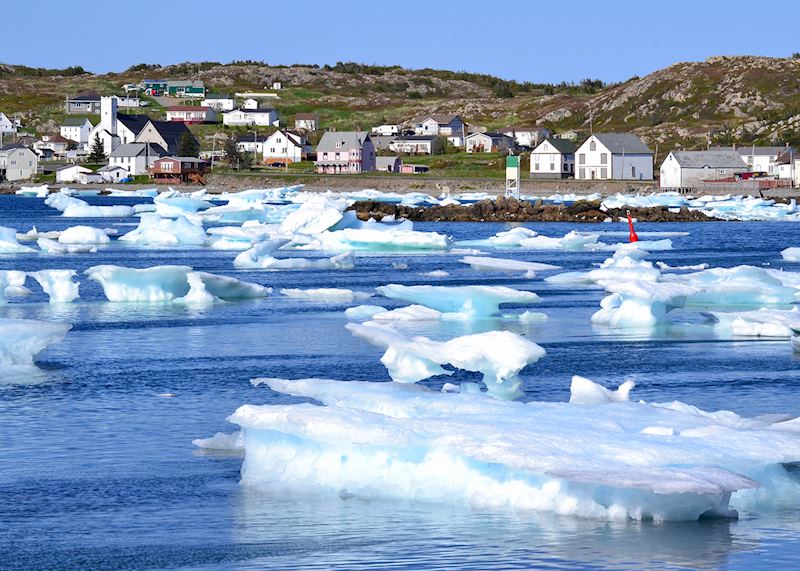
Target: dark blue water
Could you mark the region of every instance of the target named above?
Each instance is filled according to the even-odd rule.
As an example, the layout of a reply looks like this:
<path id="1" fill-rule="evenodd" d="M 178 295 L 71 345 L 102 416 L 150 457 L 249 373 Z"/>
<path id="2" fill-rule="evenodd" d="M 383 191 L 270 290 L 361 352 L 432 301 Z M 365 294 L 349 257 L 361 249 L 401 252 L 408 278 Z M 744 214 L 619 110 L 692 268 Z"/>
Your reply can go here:
<path id="1" fill-rule="evenodd" d="M 675 524 L 609 523 L 526 512 L 476 511 L 465 507 L 397 502 L 342 501 L 338 498 L 289 496 L 239 487 L 239 456 L 200 452 L 190 440 L 235 428 L 224 419 L 243 403 L 276 403 L 285 398 L 247 383 L 253 376 L 389 380 L 377 350 L 345 331 L 344 305 L 303 302 L 275 296 L 263 300 L 218 304 L 204 309 L 158 304 L 107 303 L 98 284 L 82 279 L 80 301 L 52 307 L 34 283 L 34 295 L 0 307 L 0 317 L 64 320 L 74 325 L 66 339 L 40 355 L 41 374 L 25 385 L 0 383 L 0 568 L 5 569 L 475 569 L 498 568 L 521 569 L 738 569 L 795 568 L 800 566 L 800 509 L 789 502 L 766 514 L 742 513 L 739 520 Z M 551 316 L 546 323 L 526 325 L 510 319 L 416 324 L 407 330 L 437 338 L 503 327 L 523 334 L 545 347 L 549 355 L 523 373 L 527 399 L 567 400 L 570 377 L 576 373 L 612 386 L 630 377 L 637 381 L 636 397 L 654 401 L 681 400 L 710 410 L 726 409 L 747 415 L 776 412 L 800 415 L 799 362 L 786 341 L 722 341 L 695 313 L 677 312 L 674 324 L 644 335 L 595 329 L 588 320 L 602 298 L 599 290 L 560 289 L 537 279 L 473 270 L 458 262 L 459 255 L 361 255 L 351 271 L 243 272 L 232 269 L 233 253 L 205 249 L 145 250 L 114 243 L 95 254 L 0 256 L 0 269 L 84 268 L 106 263 L 137 267 L 176 263 L 280 288 L 343 287 L 365 291 L 386 283 L 499 284 L 536 291 L 544 299 L 535 309 Z M 649 257 L 673 265 L 688 264 L 782 266 L 779 250 L 800 243 L 796 225 L 771 223 L 708 223 L 704 224 L 639 224 L 638 231 L 684 231 L 690 236 L 673 238 L 675 249 Z M 64 219 L 37 199 L 0 196 L 0 225 L 48 230 L 82 224 L 130 230 L 136 219 Z M 501 252 L 498 256 L 559 264 L 567 269 L 585 269 L 607 257 L 607 253 Z M 507 227 L 500 224 L 417 224 L 417 229 L 443 231 L 459 239 L 485 238 Z M 576 227 L 570 224 L 530 224 L 537 231 L 557 237 Z M 626 231 L 620 223 L 579 226 L 579 230 Z M 431 278 L 420 274 L 439 268 L 450 272 L 449 278 Z M 123 199 L 90 198 L 92 204 L 131 203 Z M 408 264 L 408 270 L 393 270 L 393 261 Z M 370 302 L 395 307 L 394 303 L 377 297 Z"/>

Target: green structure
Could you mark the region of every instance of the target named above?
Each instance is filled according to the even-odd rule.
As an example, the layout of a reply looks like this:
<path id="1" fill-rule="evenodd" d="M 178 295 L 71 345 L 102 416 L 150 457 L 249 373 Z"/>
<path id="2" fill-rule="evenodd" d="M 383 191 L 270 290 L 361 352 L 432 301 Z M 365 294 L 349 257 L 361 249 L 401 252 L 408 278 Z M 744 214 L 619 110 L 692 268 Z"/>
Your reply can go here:
<path id="1" fill-rule="evenodd" d="M 511 154 L 507 157 L 506 164 L 506 175 L 505 196 L 519 199 L 520 195 L 520 157 Z"/>

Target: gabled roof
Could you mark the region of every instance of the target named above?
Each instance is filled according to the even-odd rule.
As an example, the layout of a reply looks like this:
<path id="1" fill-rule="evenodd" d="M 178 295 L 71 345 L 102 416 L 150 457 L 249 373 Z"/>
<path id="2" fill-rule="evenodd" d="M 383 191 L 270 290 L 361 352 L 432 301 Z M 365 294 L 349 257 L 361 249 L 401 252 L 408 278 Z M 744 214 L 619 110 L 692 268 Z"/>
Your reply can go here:
<path id="1" fill-rule="evenodd" d="M 504 133 L 492 132 L 478 132 L 476 133 L 472 133 L 465 138 L 470 138 L 478 136 L 485 136 L 489 137 L 493 139 L 508 138 L 512 138 Z"/>
<path id="2" fill-rule="evenodd" d="M 317 146 L 317 152 L 333 152 L 362 147 L 365 141 L 369 138 L 369 134 L 365 132 L 347 131 L 340 131 L 330 132 L 324 133 Z"/>
<path id="3" fill-rule="evenodd" d="M 91 122 L 87 118 L 71 117 L 67 117 L 62 121 L 60 126 L 65 127 L 82 127 L 87 121 L 91 126 Z"/>
<path id="4" fill-rule="evenodd" d="M 171 160 L 183 163 L 188 162 L 193 162 L 204 163 L 208 162 L 204 159 L 202 159 L 195 157 L 188 157 L 170 156 L 166 156 L 159 159 L 159 161 L 164 160 Z"/>
<path id="5" fill-rule="evenodd" d="M 181 122 L 161 121 L 152 120 L 148 121 L 167 143 L 173 142 L 177 143 L 183 135 L 185 132 L 192 133 L 185 124 Z"/>
<path id="6" fill-rule="evenodd" d="M 119 146 L 111 152 L 110 157 L 135 157 L 147 155 L 160 157 L 167 154 L 165 150 L 159 145 L 151 143 L 147 144 L 143 143 L 127 143 Z"/>
<path id="7" fill-rule="evenodd" d="M 89 101 L 98 102 L 101 100 L 101 96 L 99 94 L 92 92 L 86 92 L 74 96 L 69 98 L 69 101 Z"/>
<path id="8" fill-rule="evenodd" d="M 246 134 L 244 135 L 239 135 L 236 137 L 237 143 L 262 143 L 266 141 L 269 137 L 268 135 L 260 135 Z"/>
<path id="9" fill-rule="evenodd" d="M 134 136 L 138 135 L 144 127 L 151 119 L 146 115 L 129 114 L 117 113 L 117 120 L 132 132 Z"/>
<path id="10" fill-rule="evenodd" d="M 276 111 L 272 108 L 266 108 L 248 109 L 240 108 L 236 109 L 226 112 L 225 114 L 235 113 L 236 112 L 240 112 L 248 114 L 266 114 Z"/>
<path id="11" fill-rule="evenodd" d="M 187 111 L 202 112 L 208 112 L 212 108 L 205 106 L 187 106 L 178 105 L 174 106 L 166 107 L 166 111 L 171 112 Z"/>
<path id="12" fill-rule="evenodd" d="M 568 140 L 562 139 L 557 139 L 548 137 L 537 146 L 534 151 L 544 144 L 545 142 L 553 147 L 562 154 L 574 154 L 577 149 L 577 145 L 573 142 Z"/>
<path id="13" fill-rule="evenodd" d="M 53 134 L 55 135 L 49 135 L 47 141 L 42 140 L 44 141 L 42 142 L 49 143 L 67 143 L 74 142 L 64 137 L 59 134 Z"/>
<path id="14" fill-rule="evenodd" d="M 624 153 L 631 154 L 652 154 L 652 152 L 642 140 L 636 135 L 629 133 L 601 133 L 592 135 L 600 142 L 613 154 L 620 154 Z"/>
<path id="15" fill-rule="evenodd" d="M 672 151 L 671 154 L 682 168 L 746 168 L 747 166 L 737 151 L 729 150 L 706 150 L 704 151 Z"/>
<path id="16" fill-rule="evenodd" d="M 438 138 L 434 135 L 405 135 L 403 136 L 396 136 L 390 137 L 395 141 L 432 141 Z"/>
<path id="17" fill-rule="evenodd" d="M 95 172 L 90 169 L 81 165 L 73 164 L 65 165 L 60 167 L 56 169 L 56 172 L 64 171 L 70 169 L 75 169 L 81 173 L 90 173 Z"/>
<path id="18" fill-rule="evenodd" d="M 0 151 L 8 151 L 17 149 L 28 148 L 28 147 L 20 143 L 12 143 L 0 147 Z"/>
<path id="19" fill-rule="evenodd" d="M 457 118 L 460 119 L 459 115 L 437 114 L 428 115 L 420 116 L 413 121 L 416 123 L 422 123 L 427 120 L 432 119 L 440 125 L 446 125 L 450 123 Z"/>
<path id="20" fill-rule="evenodd" d="M 735 147 L 712 147 L 711 150 L 733 150 L 744 156 L 750 156 L 754 154 L 757 156 L 768 156 L 779 155 L 790 150 L 794 151 L 794 148 L 783 146 L 759 146 L 746 145 L 733 148 Z"/>
<path id="21" fill-rule="evenodd" d="M 122 170 L 126 172 L 129 172 L 125 168 L 118 165 L 106 165 L 101 168 L 99 168 L 96 172 L 100 173 L 101 172 L 110 172 L 116 170 Z"/>
<path id="22" fill-rule="evenodd" d="M 376 159 L 376 166 L 379 170 L 384 169 L 389 166 L 393 166 L 395 164 L 399 161 L 399 156 L 377 156 Z"/>

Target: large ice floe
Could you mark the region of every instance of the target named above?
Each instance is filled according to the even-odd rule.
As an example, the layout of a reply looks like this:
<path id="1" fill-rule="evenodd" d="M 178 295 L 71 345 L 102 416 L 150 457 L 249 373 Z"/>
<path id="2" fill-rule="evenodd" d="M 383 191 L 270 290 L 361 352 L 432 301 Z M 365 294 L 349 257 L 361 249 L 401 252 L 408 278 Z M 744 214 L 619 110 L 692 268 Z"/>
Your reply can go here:
<path id="1" fill-rule="evenodd" d="M 493 331 L 457 337 L 448 341 L 441 342 L 422 337 L 408 338 L 392 326 L 371 322 L 361 324 L 349 323 L 345 327 L 355 335 L 386 350 L 381 359 L 394 382 L 412 383 L 437 375 L 451 375 L 452 371 L 444 369 L 442 365 L 451 365 L 455 368 L 483 373 L 482 381 L 489 395 L 503 399 L 514 399 L 522 395 L 518 373 L 526 366 L 537 361 L 545 356 L 545 350 L 538 345 L 514 333 L 507 331 Z M 464 384 L 464 390 L 469 386 L 478 391 L 477 385 Z"/>
<path id="2" fill-rule="evenodd" d="M 167 301 L 190 302 L 211 302 L 218 299 L 227 300 L 265 297 L 271 293 L 271 288 L 229 277 L 202 272 L 196 272 L 189 266 L 157 266 L 140 269 L 109 265 L 101 265 L 88 268 L 84 274 L 101 285 L 107 300 L 117 302 L 163 302 Z"/>
<path id="3" fill-rule="evenodd" d="M 70 196 L 63 192 L 49 194 L 44 203 L 62 212 L 62 216 L 67 217 L 128 217 L 134 215 L 134 208 L 126 205 L 98 206 L 90 205 L 85 201 Z"/>
<path id="4" fill-rule="evenodd" d="M 541 235 L 535 231 L 524 227 L 517 227 L 510 230 L 500 232 L 491 237 L 484 239 L 460 241 L 456 245 L 463 246 L 504 249 L 509 248 L 517 248 L 533 250 L 578 251 L 612 251 L 632 246 L 626 243 L 615 243 L 611 244 L 598 241 L 602 234 L 598 232 L 579 232 L 574 230 L 561 237 L 552 237 Z M 641 250 L 647 251 L 668 250 L 672 249 L 672 242 L 668 237 L 651 241 L 643 240 L 635 243 L 634 247 Z"/>
<path id="5" fill-rule="evenodd" d="M 76 245 L 81 245 L 88 244 L 92 245 L 101 244 L 107 244 L 111 241 L 106 231 L 101 229 L 89 226 L 73 226 L 61 232 L 58 238 L 59 244 Z"/>
<path id="6" fill-rule="evenodd" d="M 486 317 L 498 314 L 500 310 L 500 305 L 509 303 L 524 304 L 535 303 L 539 301 L 538 295 L 533 292 L 517 290 L 503 286 L 484 286 L 480 285 L 462 286 L 440 286 L 424 285 L 408 286 L 396 284 L 390 284 L 376 288 L 381 295 L 393 299 L 420 305 L 436 310 L 445 314 L 453 314 L 465 317 Z"/>
<path id="7" fill-rule="evenodd" d="M 34 253 L 34 249 L 28 246 L 23 245 L 18 242 L 17 233 L 14 228 L 0 227 L 0 254 Z"/>
<path id="8" fill-rule="evenodd" d="M 207 243 L 208 237 L 203 227 L 202 223 L 189 220 L 186 216 L 180 215 L 175 219 L 167 218 L 155 213 L 143 213 L 137 228 L 120 237 L 119 240 L 132 244 L 157 247 L 166 246 L 202 246 Z"/>
<path id="9" fill-rule="evenodd" d="M 796 305 L 790 310 L 771 309 L 763 308 L 758 310 L 725 312 L 709 312 L 705 314 L 715 322 L 715 328 L 718 332 L 738 337 L 760 337 L 791 338 L 796 331 L 800 331 L 800 308 Z"/>
<path id="10" fill-rule="evenodd" d="M 353 381 L 257 379 L 252 383 L 268 385 L 273 391 L 315 400 L 316 404 L 242 405 L 228 420 L 241 426 L 241 432 L 198 445 L 243 447 L 242 485 L 327 494 L 341 498 L 383 498 L 468 505 L 477 508 L 532 510 L 610 520 L 694 520 L 706 516 L 734 516 L 737 503 L 783 493 L 792 483 L 782 465 L 800 460 L 799 419 L 778 421 L 773 418 L 745 418 L 728 411 L 708 412 L 680 402 L 661 404 L 629 401 L 630 382 L 613 392 L 582 378 L 573 381 L 571 402 L 508 402 L 466 392 L 438 392 L 418 385 Z"/>
<path id="11" fill-rule="evenodd" d="M 238 254 L 234 260 L 234 267 L 241 268 L 276 270 L 295 270 L 322 269 L 341 270 L 352 269 L 356 263 L 352 252 L 346 252 L 328 258 L 314 259 L 303 257 L 291 257 L 277 258 L 272 255 L 292 240 L 281 238 L 276 238 L 257 243 L 252 247 Z"/>
<path id="12" fill-rule="evenodd" d="M 72 327 L 69 323 L 64 323 L 24 319 L 8 319 L 0 318 L 0 377 L 2 377 L 2 370 L 8 368 L 28 368 L 33 367 L 35 357 L 48 346 L 61 341 Z"/>
<path id="13" fill-rule="evenodd" d="M 79 297 L 79 283 L 74 282 L 73 279 L 77 273 L 75 270 L 67 269 L 48 269 L 29 273 L 39 284 L 44 292 L 49 296 L 50 303 L 66 303 L 71 302 Z"/>
<path id="14" fill-rule="evenodd" d="M 468 265 L 477 270 L 495 271 L 502 272 L 515 272 L 519 271 L 528 273 L 528 276 L 532 278 L 536 271 L 546 271 L 560 269 L 560 267 L 555 265 L 536 262 L 497 258 L 486 256 L 465 256 L 458 261 Z"/>
<path id="15" fill-rule="evenodd" d="M 16 270 L 0 270 L 0 304 L 6 303 L 8 297 L 15 297 L 27 295 L 31 293 L 25 286 L 27 275 L 25 272 Z"/>

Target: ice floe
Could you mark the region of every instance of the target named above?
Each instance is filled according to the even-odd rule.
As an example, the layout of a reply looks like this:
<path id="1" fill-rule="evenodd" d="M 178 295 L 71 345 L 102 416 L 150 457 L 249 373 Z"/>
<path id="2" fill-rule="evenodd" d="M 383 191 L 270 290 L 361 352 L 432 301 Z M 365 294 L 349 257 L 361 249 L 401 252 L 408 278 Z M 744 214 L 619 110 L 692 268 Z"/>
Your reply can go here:
<path id="1" fill-rule="evenodd" d="M 74 282 L 73 279 L 77 273 L 75 270 L 67 269 L 48 269 L 29 273 L 39 284 L 43 290 L 49 297 L 50 303 L 68 303 L 73 301 L 79 297 L 79 283 Z"/>
<path id="2" fill-rule="evenodd" d="M 485 317 L 498 314 L 500 310 L 500 305 L 510 303 L 527 304 L 539 302 L 539 296 L 533 292 L 517 290 L 503 286 L 438 286 L 424 285 L 408 286 L 396 284 L 390 284 L 376 288 L 377 292 L 386 297 L 425 306 L 443 313 L 457 313 L 465 316 L 478 317 Z"/>
<path id="3" fill-rule="evenodd" d="M 16 230 L 14 228 L 0 227 L 0 254 L 32 253 L 36 251 L 28 246 L 23 245 L 18 242 Z"/>
<path id="4" fill-rule="evenodd" d="M 0 318 L 0 369 L 6 368 L 33 367 L 35 357 L 48 346 L 61 341 L 72 326 L 67 323 L 25 319 L 10 319 Z"/>
<path id="5" fill-rule="evenodd" d="M 351 302 L 356 300 L 372 298 L 372 294 L 365 292 L 359 292 L 344 288 L 318 288 L 308 289 L 284 288 L 280 290 L 281 295 L 292 298 L 310 301 L 316 301 L 336 303 Z"/>

